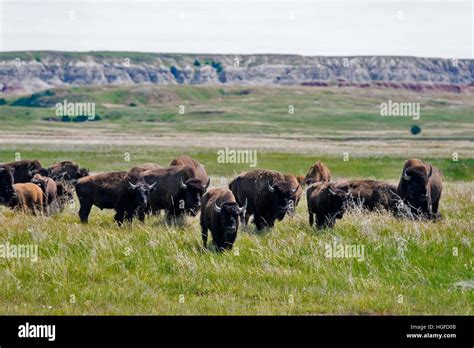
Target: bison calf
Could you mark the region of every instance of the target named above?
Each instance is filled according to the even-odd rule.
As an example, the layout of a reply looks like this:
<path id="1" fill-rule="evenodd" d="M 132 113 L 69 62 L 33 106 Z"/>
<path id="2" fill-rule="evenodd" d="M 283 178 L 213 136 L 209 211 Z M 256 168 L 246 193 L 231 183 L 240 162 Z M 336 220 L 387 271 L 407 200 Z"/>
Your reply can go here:
<path id="1" fill-rule="evenodd" d="M 40 175 L 41 174 L 37 174 L 32 178 L 32 183 L 38 185 L 42 190 L 44 194 L 44 202 L 43 200 L 44 207 L 44 211 L 49 214 L 51 213 L 52 209 L 52 205 L 56 203 L 57 197 L 57 186 L 56 182 L 52 179 L 48 177 Z"/>
<path id="2" fill-rule="evenodd" d="M 308 172 L 304 180 L 304 184 L 310 185 L 316 182 L 329 182 L 331 179 L 331 173 L 327 166 L 325 166 L 322 162 L 318 161 L 314 164 L 314 165 L 310 167 Z"/>
<path id="3" fill-rule="evenodd" d="M 202 209 L 200 219 L 203 243 L 204 247 L 207 247 L 208 231 L 210 228 L 212 234 L 213 242 L 220 251 L 233 249 L 232 248 L 236 238 L 239 225 L 239 216 L 244 213 L 246 207 L 245 203 L 243 207 L 239 207 L 232 192 L 226 188 L 210 188 L 202 198 Z"/>

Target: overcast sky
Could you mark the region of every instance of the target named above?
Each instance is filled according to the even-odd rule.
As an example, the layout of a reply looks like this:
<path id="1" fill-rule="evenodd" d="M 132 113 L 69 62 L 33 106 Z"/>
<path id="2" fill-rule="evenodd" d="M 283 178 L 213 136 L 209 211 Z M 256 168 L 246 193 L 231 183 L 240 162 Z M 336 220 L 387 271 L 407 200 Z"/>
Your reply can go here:
<path id="1" fill-rule="evenodd" d="M 451 0 L 437 1 L 411 0 L 400 1 L 384 0 L 342 0 L 338 1 L 280 0 L 149 0 L 135 1 L 97 0 L 93 1 L 63 0 L 0 0 L 0 51 L 27 50 L 56 50 L 79 51 L 100 50 L 199 53 L 277 53 L 311 55 L 349 56 L 356 55 L 392 55 L 457 58 L 473 58 L 473 8 L 471 0 L 455 1 Z"/>

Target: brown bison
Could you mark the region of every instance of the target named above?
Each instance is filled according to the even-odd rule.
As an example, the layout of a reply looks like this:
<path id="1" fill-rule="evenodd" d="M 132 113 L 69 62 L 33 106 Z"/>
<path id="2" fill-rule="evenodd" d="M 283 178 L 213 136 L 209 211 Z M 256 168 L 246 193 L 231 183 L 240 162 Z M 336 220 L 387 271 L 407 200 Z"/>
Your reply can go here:
<path id="1" fill-rule="evenodd" d="M 75 184 L 76 191 L 80 204 L 79 216 L 82 223 L 86 223 L 93 204 L 101 209 L 115 209 L 116 213 L 114 218 L 119 225 L 123 224 L 124 215 L 126 220 L 131 222 L 134 214 L 137 209 L 148 205 L 148 197 L 154 186 L 141 181 L 139 177 L 130 176 L 128 172 L 123 171 L 119 172 L 103 173 L 89 176 L 79 179 Z"/>
<path id="2" fill-rule="evenodd" d="M 25 212 L 30 211 L 36 214 L 38 212 L 42 212 L 43 206 L 43 192 L 38 186 L 32 183 L 22 183 L 14 184 L 13 173 L 14 169 L 2 167 L 0 169 L 0 203 L 1 203 L 13 209 L 19 209 Z"/>
<path id="3" fill-rule="evenodd" d="M 399 195 L 413 215 L 435 219 L 440 217 L 438 211 L 442 190 L 442 177 L 440 171 L 435 167 L 430 164 L 417 159 L 411 159 L 406 161 L 403 168 L 402 175 L 397 190 Z"/>
<path id="4" fill-rule="evenodd" d="M 193 168 L 195 170 L 196 176 L 199 180 L 201 180 L 202 185 L 206 186 L 207 187 L 209 186 L 210 180 L 202 164 L 188 156 L 179 156 L 171 161 L 170 166 L 189 166 Z"/>
<path id="5" fill-rule="evenodd" d="M 12 162 L 8 163 L 0 164 L 0 168 L 12 169 L 14 170 L 13 174 L 13 178 L 15 183 L 23 183 L 30 182 L 33 177 L 36 173 L 41 173 L 46 174 L 50 173 L 44 168 L 42 168 L 41 163 L 37 160 L 19 160 L 21 161 Z"/>
<path id="6" fill-rule="evenodd" d="M 297 205 L 298 205 L 300 200 L 303 193 L 303 190 L 301 186 L 301 180 L 296 176 L 292 174 L 287 174 L 283 176 L 285 176 L 285 180 L 290 184 L 291 190 L 291 199 L 289 205 L 289 212 L 290 214 L 294 214 L 296 210 Z"/>
<path id="7" fill-rule="evenodd" d="M 349 194 L 348 199 L 350 199 L 351 203 L 361 206 L 361 207 L 370 211 L 378 209 L 384 209 L 391 212 L 396 213 L 400 202 L 396 187 L 385 182 L 373 180 L 345 180 L 334 183 L 334 187 L 342 190 Z"/>
<path id="8" fill-rule="evenodd" d="M 316 221 L 317 228 L 322 228 L 327 227 L 331 228 L 334 226 L 336 219 L 340 219 L 344 214 L 348 193 L 339 188 L 335 187 L 334 183 L 324 182 L 318 182 L 311 185 L 306 192 L 307 196 L 307 204 L 309 216 L 309 223 L 312 227 Z"/>
<path id="9" fill-rule="evenodd" d="M 153 163 L 143 163 L 145 164 L 138 165 L 130 169 L 129 173 L 132 175 L 138 175 L 143 172 L 149 170 L 160 169 L 165 168 L 160 165 Z"/>
<path id="10" fill-rule="evenodd" d="M 304 184 L 310 185 L 316 182 L 329 182 L 331 179 L 331 173 L 327 166 L 325 166 L 322 162 L 318 161 L 314 164 L 314 165 L 310 167 L 308 172 L 304 180 Z"/>
<path id="11" fill-rule="evenodd" d="M 236 238 L 239 225 L 239 216 L 245 212 L 246 205 L 239 207 L 232 192 L 226 188 L 210 188 L 202 198 L 202 207 L 200 221 L 202 232 L 203 247 L 207 248 L 208 230 L 210 230 L 213 238 L 213 244 L 217 247 L 219 251 L 232 249 L 234 243 Z"/>
<path id="12" fill-rule="evenodd" d="M 157 182 L 155 189 L 150 196 L 149 205 L 149 209 L 155 213 L 164 208 L 167 220 L 170 222 L 173 218 L 181 217 L 187 214 L 195 216 L 201 207 L 201 198 L 210 183 L 207 180 L 207 185 L 203 185 L 202 181 L 197 176 L 196 170 L 192 167 L 188 166 L 170 166 L 172 167 L 145 171 L 140 174 L 145 180 L 149 184 Z M 144 218 L 145 210 L 138 213 Z"/>
<path id="13" fill-rule="evenodd" d="M 76 180 L 89 175 L 89 170 L 85 168 L 81 168 L 80 165 L 74 162 L 66 160 L 67 161 L 62 161 L 54 164 L 47 169 L 50 171 L 50 177 L 57 181 L 61 180 L 65 180 L 67 181 L 72 180 Z"/>
<path id="14" fill-rule="evenodd" d="M 44 198 L 43 202 L 44 206 L 44 211 L 49 214 L 52 212 L 52 205 L 56 203 L 57 197 L 57 185 L 55 181 L 49 177 L 43 176 L 39 174 L 35 174 L 31 182 L 39 186 L 42 190 L 44 194 Z"/>
<path id="15" fill-rule="evenodd" d="M 282 220 L 287 212 L 291 212 L 291 207 L 297 205 L 298 190 L 297 181 L 292 180 L 288 181 L 284 175 L 276 171 L 262 170 L 258 169 L 242 173 L 233 180 L 229 185 L 230 190 L 232 191 L 239 205 L 247 204 L 245 216 L 241 216 L 241 220 L 247 225 L 251 215 L 254 215 L 254 222 L 259 230 L 265 227 L 273 227 L 275 220 Z M 266 179 L 269 184 L 263 185 Z"/>

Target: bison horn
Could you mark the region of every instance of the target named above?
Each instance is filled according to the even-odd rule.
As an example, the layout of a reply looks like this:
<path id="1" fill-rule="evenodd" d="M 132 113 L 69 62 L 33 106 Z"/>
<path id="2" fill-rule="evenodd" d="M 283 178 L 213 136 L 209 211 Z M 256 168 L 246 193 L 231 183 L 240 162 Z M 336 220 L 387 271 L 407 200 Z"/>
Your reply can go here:
<path id="1" fill-rule="evenodd" d="M 184 183 L 182 178 L 181 177 L 180 184 L 181 188 L 186 189 L 187 189 L 187 185 Z"/>
<path id="2" fill-rule="evenodd" d="M 130 187 L 130 188 L 135 189 L 136 187 L 136 185 L 132 184 L 134 183 L 129 182 L 128 183 Z"/>
<path id="3" fill-rule="evenodd" d="M 216 205 L 218 204 L 214 203 L 214 210 L 218 213 L 220 213 L 222 208 Z"/>
<path id="4" fill-rule="evenodd" d="M 156 180 L 152 185 L 149 186 L 149 189 L 152 189 L 156 186 L 157 182 Z"/>
<path id="5" fill-rule="evenodd" d="M 244 204 L 240 209 L 239 207 L 239 213 L 241 213 L 245 212 L 247 207 L 248 201 L 247 197 Z"/>
<path id="6" fill-rule="evenodd" d="M 409 181 L 411 178 L 411 176 L 407 175 L 406 170 L 405 168 L 405 171 L 403 173 L 402 178 L 407 181 Z"/>
<path id="7" fill-rule="evenodd" d="M 204 188 L 206 191 L 208 187 L 209 187 L 210 183 L 210 178 L 209 178 L 206 185 L 205 184 Z"/>
<path id="8" fill-rule="evenodd" d="M 334 191 L 330 188 L 328 188 L 328 192 L 329 191 L 331 195 L 336 195 L 336 192 Z"/>
<path id="9" fill-rule="evenodd" d="M 292 193 L 295 193 L 300 187 L 300 183 L 296 188 L 291 190 Z"/>
<path id="10" fill-rule="evenodd" d="M 273 193 L 275 189 L 273 189 L 275 188 L 271 186 L 269 182 L 267 182 L 267 184 L 269 191 Z"/>
<path id="11" fill-rule="evenodd" d="M 432 173 L 432 167 L 430 163 L 430 170 L 428 174 L 428 178 L 431 177 Z"/>

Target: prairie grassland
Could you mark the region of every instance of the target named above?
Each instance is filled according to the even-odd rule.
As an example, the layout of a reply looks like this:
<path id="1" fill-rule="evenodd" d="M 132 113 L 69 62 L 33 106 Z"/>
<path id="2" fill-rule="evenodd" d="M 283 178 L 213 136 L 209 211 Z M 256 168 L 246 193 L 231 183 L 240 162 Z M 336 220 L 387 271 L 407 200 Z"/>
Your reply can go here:
<path id="1" fill-rule="evenodd" d="M 0 259 L 0 314 L 162 314 L 166 315 L 195 314 L 296 314 L 440 314 L 473 315 L 473 289 L 456 285 L 473 281 L 472 248 L 474 197 L 474 183 L 447 183 L 441 205 L 444 220 L 438 223 L 395 219 L 386 212 L 370 213 L 354 211 L 345 215 L 332 230 L 318 231 L 308 226 L 305 200 L 301 201 L 295 216 L 287 217 L 272 230 L 257 234 L 252 226 L 240 231 L 233 251 L 220 254 L 202 247 L 198 219 L 187 219 L 182 226 L 168 226 L 158 217 L 148 218 L 144 224 L 136 223 L 120 228 L 113 224 L 113 212 L 93 209 L 88 226 L 78 223 L 77 206 L 66 207 L 66 211 L 50 218 L 29 216 L 7 210 L 0 211 L 0 242 L 18 245 L 35 244 L 39 247 L 38 262 L 27 259 Z M 326 245 L 334 243 L 364 247 L 363 258 L 327 258 Z"/>

